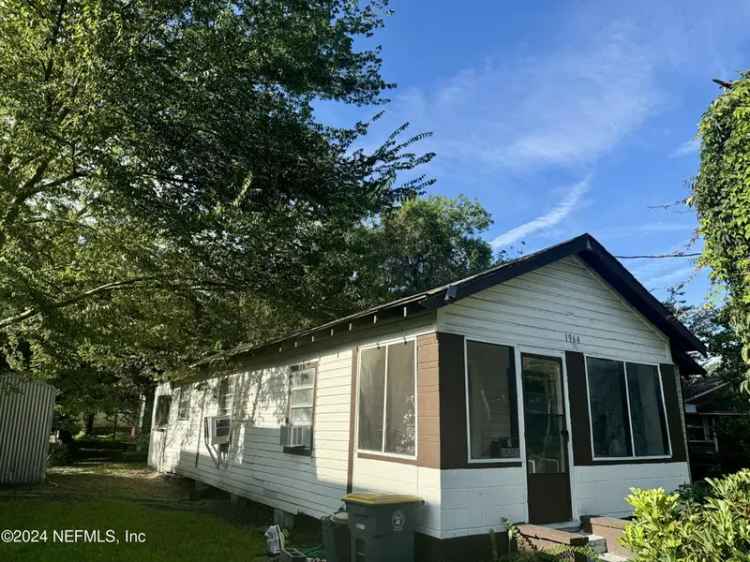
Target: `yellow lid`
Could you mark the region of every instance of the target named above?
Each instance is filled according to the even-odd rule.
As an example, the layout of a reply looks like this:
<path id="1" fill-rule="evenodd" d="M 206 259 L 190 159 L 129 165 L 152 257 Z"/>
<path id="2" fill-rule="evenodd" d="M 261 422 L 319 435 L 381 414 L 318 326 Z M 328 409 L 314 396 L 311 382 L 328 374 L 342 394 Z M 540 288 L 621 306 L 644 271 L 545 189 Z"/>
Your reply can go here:
<path id="1" fill-rule="evenodd" d="M 343 501 L 367 505 L 382 505 L 404 503 L 421 503 L 422 499 L 418 497 L 410 495 L 402 495 L 364 492 L 349 494 L 343 497 Z"/>

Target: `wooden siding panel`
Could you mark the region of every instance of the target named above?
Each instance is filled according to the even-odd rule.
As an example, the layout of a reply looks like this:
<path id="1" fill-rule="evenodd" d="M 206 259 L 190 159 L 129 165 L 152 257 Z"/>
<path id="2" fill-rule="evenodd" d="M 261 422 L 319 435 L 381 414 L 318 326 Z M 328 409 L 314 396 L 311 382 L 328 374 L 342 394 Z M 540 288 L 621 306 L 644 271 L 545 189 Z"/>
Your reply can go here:
<path id="1" fill-rule="evenodd" d="M 575 351 L 603 357 L 630 360 L 639 359 L 653 363 L 671 362 L 667 338 L 628 305 L 595 273 L 576 257 L 569 257 L 461 300 L 438 310 L 438 331 L 455 333 L 477 338 L 542 350 L 557 351 Z M 567 333 L 580 337 L 580 343 L 569 343 L 566 339 Z"/>

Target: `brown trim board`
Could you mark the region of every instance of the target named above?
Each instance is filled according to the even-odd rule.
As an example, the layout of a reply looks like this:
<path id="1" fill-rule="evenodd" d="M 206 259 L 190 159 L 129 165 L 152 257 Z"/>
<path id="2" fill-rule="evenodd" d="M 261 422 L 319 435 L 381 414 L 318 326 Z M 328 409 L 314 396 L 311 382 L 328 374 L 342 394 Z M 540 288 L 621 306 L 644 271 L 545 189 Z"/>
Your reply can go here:
<path id="1" fill-rule="evenodd" d="M 687 455 L 685 447 L 685 437 L 683 431 L 681 418 L 682 414 L 677 387 L 677 374 L 673 364 L 659 364 L 661 375 L 665 401 L 665 406 L 667 417 L 667 422 L 670 438 L 672 450 L 672 462 L 683 462 L 687 461 Z"/>
<path id="2" fill-rule="evenodd" d="M 353 478 L 354 462 L 356 419 L 356 411 L 358 356 L 359 347 L 355 345 L 352 349 L 352 359 L 350 405 L 349 442 L 347 470 L 347 495 L 353 491 Z"/>
<path id="3" fill-rule="evenodd" d="M 418 463 L 417 459 L 411 458 L 405 458 L 392 456 L 384 454 L 370 453 L 362 451 L 357 451 L 357 458 L 382 461 L 385 462 L 390 462 L 400 464 L 417 465 Z"/>
<path id="4" fill-rule="evenodd" d="M 441 441 L 440 414 L 440 399 L 438 339 L 437 334 L 433 333 L 417 337 L 417 366 L 416 370 L 417 382 L 417 465 L 439 469 L 441 465 L 440 451 Z"/>

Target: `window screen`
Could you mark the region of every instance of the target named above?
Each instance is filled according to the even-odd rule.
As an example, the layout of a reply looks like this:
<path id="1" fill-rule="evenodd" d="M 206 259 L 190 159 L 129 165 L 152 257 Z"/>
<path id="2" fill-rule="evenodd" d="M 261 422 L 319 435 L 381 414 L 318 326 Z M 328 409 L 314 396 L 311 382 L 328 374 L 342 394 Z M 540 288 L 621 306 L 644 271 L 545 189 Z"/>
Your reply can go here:
<path id="1" fill-rule="evenodd" d="M 594 446 L 594 456 L 599 457 L 627 457 L 632 455 L 630 432 L 628 420 L 627 399 L 623 363 L 616 361 L 588 357 L 587 362 L 587 367 L 590 403 L 590 409 Z"/>
<path id="2" fill-rule="evenodd" d="M 158 397 L 156 405 L 155 423 L 156 427 L 162 427 L 168 425 L 171 403 L 171 396 L 163 395 Z"/>
<path id="3" fill-rule="evenodd" d="M 290 379 L 289 402 L 289 424 L 296 426 L 311 426 L 313 422 L 313 413 L 314 391 L 316 369 L 315 365 L 307 364 L 309 365 L 299 365 L 291 367 Z"/>
<path id="4" fill-rule="evenodd" d="M 410 341 L 403 343 L 396 343 L 374 349 L 363 350 L 361 354 L 359 384 L 359 449 L 405 455 L 414 455 L 415 451 L 416 406 L 415 385 L 415 341 Z"/>
<path id="5" fill-rule="evenodd" d="M 413 455 L 415 448 L 415 380 L 414 341 L 388 346 L 387 374 L 386 427 L 385 451 L 398 454 Z"/>
<path id="6" fill-rule="evenodd" d="M 182 385 L 179 390 L 178 415 L 178 420 L 185 420 L 189 418 L 190 411 L 191 397 L 192 385 Z"/>
<path id="7" fill-rule="evenodd" d="M 233 399 L 231 381 L 229 377 L 225 377 L 220 380 L 218 392 L 218 416 L 230 415 L 232 406 L 232 397 Z"/>
<path id="8" fill-rule="evenodd" d="M 472 459 L 490 459 L 519 458 L 518 420 L 516 390 L 516 380 L 513 356 L 513 348 L 506 346 L 467 341 L 467 368 L 470 451 Z"/>
<path id="9" fill-rule="evenodd" d="M 658 368 L 653 365 L 647 365 L 627 363 L 626 367 L 630 405 L 632 429 L 636 456 L 660 456 L 669 454 L 669 447 L 667 433 L 667 429 Z"/>
<path id="10" fill-rule="evenodd" d="M 383 441 L 383 415 L 385 380 L 385 370 L 386 348 L 382 348 L 363 350 L 361 356 L 359 386 L 359 448 L 369 450 L 381 450 Z"/>

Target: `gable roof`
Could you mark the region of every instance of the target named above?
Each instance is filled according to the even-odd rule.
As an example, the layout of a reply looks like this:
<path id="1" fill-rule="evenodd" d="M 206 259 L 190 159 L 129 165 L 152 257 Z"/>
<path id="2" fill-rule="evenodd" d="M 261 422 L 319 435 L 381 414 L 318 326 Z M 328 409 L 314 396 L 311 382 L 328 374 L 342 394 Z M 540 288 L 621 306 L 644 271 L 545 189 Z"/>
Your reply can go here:
<path id="1" fill-rule="evenodd" d="M 257 346 L 240 346 L 231 352 L 220 357 L 224 358 L 247 354 L 254 354 L 291 344 L 296 346 L 345 331 L 351 331 L 354 325 L 369 319 L 368 325 L 387 319 L 405 318 L 417 313 L 435 310 L 481 291 L 570 256 L 578 256 L 612 286 L 622 297 L 660 330 L 669 337 L 675 362 L 690 373 L 702 373 L 703 369 L 687 354 L 695 351 L 705 354 L 706 350 L 702 342 L 674 317 L 672 313 L 660 302 L 611 254 L 592 236 L 587 233 L 572 239 L 511 261 L 500 264 L 483 272 L 456 281 L 364 310 L 310 329 L 302 330 Z M 216 356 L 205 359 L 193 366 L 203 365 L 212 361 Z"/>

